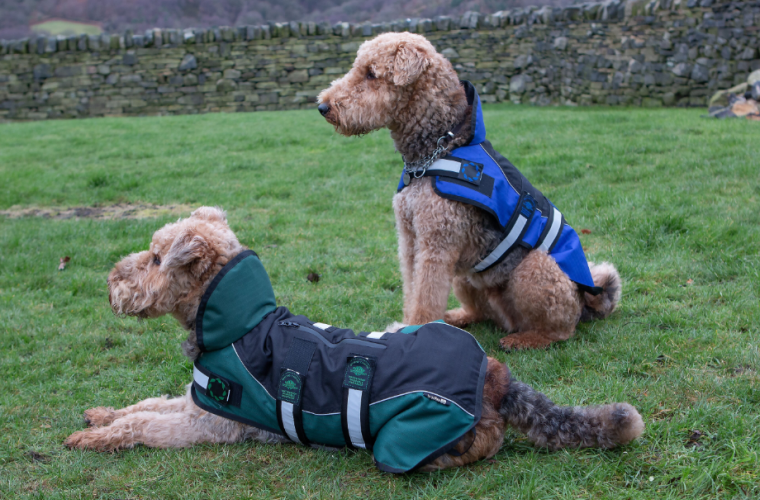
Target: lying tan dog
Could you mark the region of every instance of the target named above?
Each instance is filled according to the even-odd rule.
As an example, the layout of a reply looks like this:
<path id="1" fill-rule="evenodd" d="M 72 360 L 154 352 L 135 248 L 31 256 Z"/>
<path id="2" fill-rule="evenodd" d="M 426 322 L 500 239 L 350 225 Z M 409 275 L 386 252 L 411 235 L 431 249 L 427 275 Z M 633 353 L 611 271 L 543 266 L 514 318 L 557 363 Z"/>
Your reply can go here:
<path id="1" fill-rule="evenodd" d="M 319 95 L 319 112 L 344 136 L 360 135 L 387 127 L 404 162 L 402 180 L 393 201 L 399 242 L 398 250 L 404 287 L 404 323 L 417 324 L 444 318 L 447 323 L 457 326 L 490 319 L 507 332 L 517 332 L 500 339 L 504 350 L 542 347 L 573 336 L 578 321 L 607 317 L 615 308 L 621 293 L 620 277 L 613 265 L 606 263 L 597 266 L 587 263 L 578 237 L 560 211 L 487 141 L 479 98 L 470 82 L 460 82 L 451 64 L 422 36 L 407 33 L 387 33 L 361 44 L 352 70 Z M 445 311 L 451 285 L 462 308 Z"/>
<path id="2" fill-rule="evenodd" d="M 469 333 L 441 323 L 402 328 L 399 332 L 359 333 L 314 322 L 276 306 L 271 285 L 258 257 L 241 245 L 227 223 L 223 210 L 202 206 L 187 219 L 166 225 L 154 234 L 149 250 L 133 254 L 118 262 L 108 277 L 109 299 L 114 313 L 146 318 L 172 314 L 189 333 L 182 350 L 194 363 L 194 380 L 185 396 L 173 399 L 153 398 L 119 410 L 101 407 L 85 411 L 85 420 L 92 428 L 72 434 L 65 443 L 68 447 L 109 451 L 141 445 L 166 448 L 185 447 L 204 442 L 231 443 L 252 439 L 269 443 L 287 442 L 372 449 L 378 467 L 389 472 L 444 469 L 493 456 L 500 449 L 507 424 L 523 431 L 535 444 L 552 449 L 567 447 L 612 447 L 630 442 L 642 433 L 644 425 L 636 409 L 625 402 L 595 407 L 559 407 L 527 385 L 512 379 L 507 366 L 487 356 Z"/>

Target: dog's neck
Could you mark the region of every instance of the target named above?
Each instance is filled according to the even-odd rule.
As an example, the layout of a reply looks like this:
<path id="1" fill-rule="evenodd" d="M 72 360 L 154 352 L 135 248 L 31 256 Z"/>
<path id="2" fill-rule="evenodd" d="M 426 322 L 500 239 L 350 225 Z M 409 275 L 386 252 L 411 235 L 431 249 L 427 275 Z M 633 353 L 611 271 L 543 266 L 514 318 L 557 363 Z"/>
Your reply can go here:
<path id="1" fill-rule="evenodd" d="M 464 90 L 457 79 L 454 83 L 444 90 L 428 87 L 423 95 L 414 93 L 391 128 L 391 135 L 397 149 L 407 162 L 413 162 L 430 156 L 436 148 L 439 139 L 456 128 L 459 123 L 463 124 L 454 137 L 448 144 L 448 151 L 465 144 L 472 133 L 470 119 L 472 107 L 468 105 Z"/>
<path id="2" fill-rule="evenodd" d="M 172 315 L 188 333 L 188 337 L 181 345 L 184 355 L 193 361 L 199 357 L 201 352 L 198 346 L 196 331 L 196 319 L 201 300 L 206 290 L 217 273 L 236 255 L 245 250 L 244 246 L 239 249 L 233 256 L 221 255 L 213 267 L 212 265 L 202 278 L 203 285 L 183 298 L 172 313 Z"/>

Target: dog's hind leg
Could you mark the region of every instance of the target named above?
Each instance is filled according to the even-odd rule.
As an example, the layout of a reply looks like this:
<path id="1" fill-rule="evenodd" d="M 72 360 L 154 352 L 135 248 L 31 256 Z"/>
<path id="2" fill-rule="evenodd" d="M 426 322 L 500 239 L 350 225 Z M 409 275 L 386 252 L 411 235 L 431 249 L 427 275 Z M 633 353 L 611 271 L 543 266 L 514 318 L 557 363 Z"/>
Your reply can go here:
<path id="1" fill-rule="evenodd" d="M 513 271 L 505 289 L 489 296 L 491 307 L 498 313 L 493 315 L 496 321 L 501 317 L 508 321 L 501 325 L 505 330 L 518 332 L 500 339 L 501 347 L 506 350 L 545 347 L 554 342 L 568 339 L 574 335 L 575 328 L 582 311 L 582 298 L 576 286 L 561 270 L 554 259 L 542 251 L 531 251 Z"/>
<path id="2" fill-rule="evenodd" d="M 447 311 L 444 316 L 444 321 L 449 324 L 459 327 L 464 327 L 472 323 L 484 320 L 490 316 L 487 295 L 485 291 L 477 288 L 464 276 L 456 276 L 453 281 L 453 292 L 463 307 Z"/>
<path id="3" fill-rule="evenodd" d="M 617 403 L 599 406 L 588 406 L 564 407 L 555 405 L 549 398 L 523 383 L 512 380 L 499 410 L 507 423 L 525 433 L 532 442 L 541 447 L 546 447 L 552 450 L 570 447 L 578 448 L 587 447 L 613 448 L 619 445 L 626 444 L 640 436 L 645 428 L 642 418 L 634 407 L 627 403 Z"/>

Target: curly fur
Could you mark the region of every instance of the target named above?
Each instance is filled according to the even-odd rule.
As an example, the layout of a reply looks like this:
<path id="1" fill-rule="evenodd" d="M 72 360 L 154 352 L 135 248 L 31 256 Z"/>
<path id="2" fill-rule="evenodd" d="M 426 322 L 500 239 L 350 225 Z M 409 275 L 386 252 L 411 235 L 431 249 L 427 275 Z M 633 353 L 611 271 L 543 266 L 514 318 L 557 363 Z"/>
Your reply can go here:
<path id="1" fill-rule="evenodd" d="M 195 211 L 190 218 L 166 226 L 155 233 L 149 251 L 132 254 L 116 264 L 108 279 L 110 303 L 114 313 L 143 317 L 154 317 L 170 313 L 190 332 L 183 346 L 184 351 L 193 360 L 199 355 L 195 334 L 194 318 L 203 293 L 218 270 L 244 249 L 230 229 L 221 209 L 204 207 Z M 455 448 L 462 456 L 443 455 L 422 469 L 433 470 L 463 465 L 496 454 L 502 443 L 506 424 L 516 425 L 542 446 L 611 446 L 628 441 L 641 433 L 643 426 L 635 427 L 639 413 L 626 404 L 618 405 L 628 413 L 614 420 L 615 411 L 577 409 L 575 440 L 540 439 L 535 422 L 560 422 L 561 417 L 555 416 L 556 410 L 544 396 L 517 382 L 511 382 L 508 367 L 489 357 L 483 395 L 482 417 L 475 430 L 462 438 Z M 65 442 L 68 447 L 106 451 L 130 448 L 138 444 L 163 448 L 185 447 L 204 442 L 231 443 L 252 439 L 267 443 L 287 442 L 284 437 L 206 412 L 195 405 L 187 387 L 186 395 L 176 398 L 151 398 L 119 410 L 103 407 L 89 409 L 83 414 L 89 429 L 73 433 Z M 407 325 L 396 323 L 388 326 L 388 331 L 395 331 Z"/>
<path id="2" fill-rule="evenodd" d="M 432 190 L 430 177 L 417 179 L 394 197 L 393 206 L 396 217 L 404 295 L 403 323 L 418 324 L 442 318 L 460 328 L 476 321 L 491 320 L 508 332 L 517 332 L 503 338 L 500 345 L 505 349 L 544 347 L 555 341 L 571 338 L 579 321 L 605 317 L 613 311 L 620 297 L 620 279 L 614 266 L 605 263 L 591 270 L 595 284 L 605 287 L 605 292 L 597 297 L 582 293 L 561 270 L 552 258 L 541 252 L 516 249 L 501 263 L 482 273 L 474 273 L 470 270 L 500 239 L 500 233 L 488 215 L 476 207 L 440 197 Z M 466 124 L 448 145 L 449 151 L 464 144 L 471 133 L 470 117 L 472 112 L 453 66 L 423 37 L 409 33 L 386 33 L 362 44 L 351 70 L 319 95 L 326 119 L 343 135 L 360 135 L 382 128 L 388 128 L 397 149 L 408 162 L 428 156 L 435 149 L 437 140 L 460 123 Z M 451 286 L 463 307 L 445 312 Z"/>

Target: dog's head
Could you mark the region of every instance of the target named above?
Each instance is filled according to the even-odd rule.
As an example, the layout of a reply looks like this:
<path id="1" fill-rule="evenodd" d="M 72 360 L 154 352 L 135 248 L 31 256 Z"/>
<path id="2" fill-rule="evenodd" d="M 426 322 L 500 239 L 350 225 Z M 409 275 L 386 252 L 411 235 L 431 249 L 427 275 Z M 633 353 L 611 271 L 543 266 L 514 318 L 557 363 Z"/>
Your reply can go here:
<path id="1" fill-rule="evenodd" d="M 168 224 L 154 233 L 149 250 L 131 254 L 117 263 L 108 278 L 109 300 L 114 313 L 140 317 L 157 317 L 171 313 L 188 329 L 191 325 L 203 291 L 210 280 L 231 258 L 244 250 L 227 224 L 225 212 L 219 208 L 201 207 L 193 212 L 189 218 Z"/>
<path id="2" fill-rule="evenodd" d="M 437 52 L 434 46 L 421 35 L 406 33 L 386 33 L 361 44 L 351 70 L 342 78 L 333 82 L 329 88 L 321 92 L 318 98 L 320 113 L 342 134 L 348 136 L 364 134 L 382 128 L 394 129 L 396 124 L 407 119 L 409 104 L 425 105 L 432 109 L 441 103 L 435 102 L 437 89 L 459 88 L 457 75 L 449 62 Z M 430 116 L 439 111 L 431 109 Z"/>

